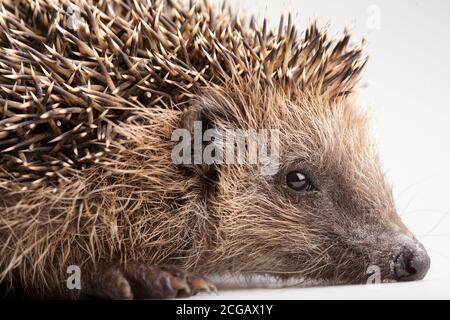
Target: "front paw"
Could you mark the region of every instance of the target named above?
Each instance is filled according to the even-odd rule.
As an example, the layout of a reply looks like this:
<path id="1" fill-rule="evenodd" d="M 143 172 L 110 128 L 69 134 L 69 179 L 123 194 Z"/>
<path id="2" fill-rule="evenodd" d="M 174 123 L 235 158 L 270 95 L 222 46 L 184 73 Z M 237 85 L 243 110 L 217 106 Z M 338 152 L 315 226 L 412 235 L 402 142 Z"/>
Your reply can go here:
<path id="1" fill-rule="evenodd" d="M 214 284 L 204 277 L 186 272 L 178 268 L 170 266 L 150 266 L 143 264 L 134 263 L 126 266 L 113 265 L 99 269 L 89 281 L 84 290 L 85 295 L 108 299 L 160 299 L 192 296 L 200 292 L 211 292 L 216 291 Z"/>

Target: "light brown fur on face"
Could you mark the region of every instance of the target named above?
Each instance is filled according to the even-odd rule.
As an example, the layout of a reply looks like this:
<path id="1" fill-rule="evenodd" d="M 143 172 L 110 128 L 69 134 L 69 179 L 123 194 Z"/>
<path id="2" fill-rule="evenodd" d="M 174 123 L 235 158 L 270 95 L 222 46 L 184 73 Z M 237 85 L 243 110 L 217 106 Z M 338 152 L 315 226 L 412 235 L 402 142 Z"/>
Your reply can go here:
<path id="1" fill-rule="evenodd" d="M 369 136 L 367 117 L 359 111 L 355 91 L 357 80 L 365 61 L 360 47 L 350 45 L 347 32 L 341 40 L 331 40 L 314 24 L 300 37 L 289 19 L 280 22 L 279 32 L 213 8 L 207 2 L 195 5 L 175 2 L 117 1 L 59 1 L 56 7 L 48 1 L 38 0 L 39 6 L 27 1 L 3 1 L 0 7 L 0 173 L 0 280 L 7 286 L 35 297 L 79 297 L 84 293 L 106 298 L 167 297 L 182 296 L 213 288 L 205 279 L 192 275 L 216 273 L 269 274 L 281 277 L 300 276 L 332 283 L 362 283 L 367 279 L 366 269 L 371 265 L 379 265 L 383 281 L 422 278 L 430 265 L 424 249 L 400 220 Z M 192 120 L 201 120 L 204 125 L 221 129 L 277 129 L 280 133 L 280 168 L 273 176 L 262 175 L 259 166 L 249 164 L 175 165 L 171 158 L 173 130 L 190 127 Z M 296 193 L 286 185 L 286 173 L 297 169 L 311 178 L 316 190 Z M 67 290 L 67 267 L 71 265 L 81 266 L 83 290 Z M 78 30 L 70 30 L 65 10 L 72 4 L 79 9 L 85 24 Z M 163 288 L 156 286 L 164 280 L 171 285 Z"/>

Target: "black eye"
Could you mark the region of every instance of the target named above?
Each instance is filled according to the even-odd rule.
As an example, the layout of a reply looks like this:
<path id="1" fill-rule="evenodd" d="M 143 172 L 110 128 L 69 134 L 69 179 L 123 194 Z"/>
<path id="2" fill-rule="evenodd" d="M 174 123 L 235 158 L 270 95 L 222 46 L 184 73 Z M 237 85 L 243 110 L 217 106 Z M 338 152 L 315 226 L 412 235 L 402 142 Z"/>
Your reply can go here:
<path id="1" fill-rule="evenodd" d="M 292 171 L 287 174 L 286 179 L 286 183 L 288 187 L 296 191 L 310 191 L 314 190 L 314 188 L 310 180 L 306 175 L 299 171 Z"/>

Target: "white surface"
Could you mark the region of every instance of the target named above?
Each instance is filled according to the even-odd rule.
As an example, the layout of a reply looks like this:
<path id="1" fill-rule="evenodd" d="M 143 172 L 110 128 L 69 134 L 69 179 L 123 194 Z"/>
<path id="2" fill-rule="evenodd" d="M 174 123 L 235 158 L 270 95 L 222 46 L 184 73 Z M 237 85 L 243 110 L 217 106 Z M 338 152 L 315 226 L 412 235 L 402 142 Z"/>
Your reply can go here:
<path id="1" fill-rule="evenodd" d="M 406 298 L 411 299 L 450 298 L 450 113 L 450 1 L 445 0 L 423 1 L 400 0 L 392 1 L 358 1 L 354 0 L 336 1 L 314 0 L 290 1 L 231 0 L 233 4 L 261 17 L 267 16 L 272 24 L 276 25 L 280 15 L 290 10 L 299 14 L 294 15 L 296 24 L 302 29 L 315 16 L 321 24 L 329 23 L 332 33 L 343 30 L 345 26 L 351 25 L 356 42 L 363 36 L 367 37 L 370 59 L 363 75 L 362 83 L 367 85 L 361 92 L 361 101 L 373 114 L 374 133 L 388 179 L 393 185 L 398 209 L 405 222 L 424 244 L 431 257 L 431 268 L 425 280 L 419 282 L 387 284 L 376 286 L 347 286 L 303 288 L 222 290 L 218 295 L 201 295 L 194 298 L 243 299 L 344 299 L 348 298 L 361 299 L 387 299 Z M 374 7 L 380 14 L 380 29 L 369 29 Z"/>

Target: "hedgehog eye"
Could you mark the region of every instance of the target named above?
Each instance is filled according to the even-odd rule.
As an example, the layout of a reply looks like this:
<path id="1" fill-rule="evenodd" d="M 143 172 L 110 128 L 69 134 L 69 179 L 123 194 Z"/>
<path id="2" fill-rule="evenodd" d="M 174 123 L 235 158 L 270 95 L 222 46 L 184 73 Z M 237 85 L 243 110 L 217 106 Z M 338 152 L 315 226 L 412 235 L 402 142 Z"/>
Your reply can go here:
<path id="1" fill-rule="evenodd" d="M 286 183 L 288 187 L 296 191 L 310 191 L 314 190 L 314 186 L 312 184 L 310 180 L 306 175 L 299 171 L 292 171 L 287 174 L 286 179 Z"/>

